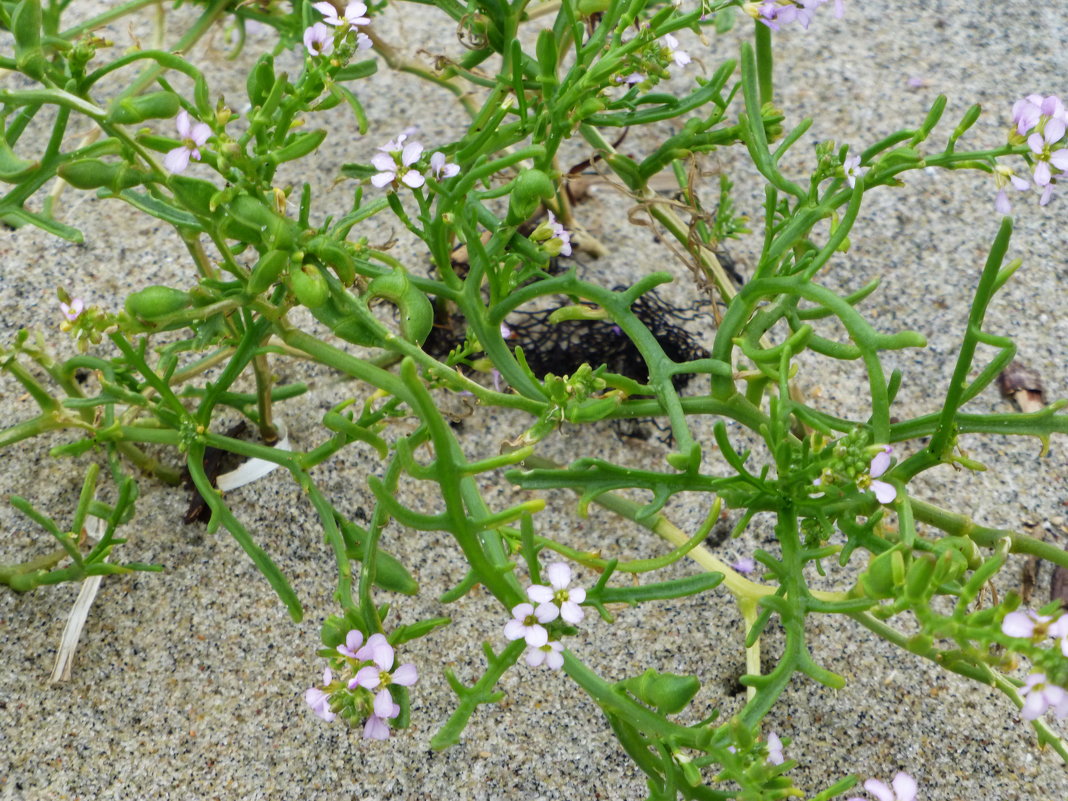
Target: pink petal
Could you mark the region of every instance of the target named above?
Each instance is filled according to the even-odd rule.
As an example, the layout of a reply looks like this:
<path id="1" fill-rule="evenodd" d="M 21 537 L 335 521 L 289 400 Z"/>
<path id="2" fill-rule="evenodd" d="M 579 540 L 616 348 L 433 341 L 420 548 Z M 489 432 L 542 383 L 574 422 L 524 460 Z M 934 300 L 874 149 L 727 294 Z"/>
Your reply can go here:
<path id="1" fill-rule="evenodd" d="M 890 504 L 896 499 L 897 495 L 896 488 L 890 483 L 875 480 L 871 482 L 871 488 L 880 504 Z"/>
<path id="2" fill-rule="evenodd" d="M 584 616 L 584 610 L 576 603 L 570 600 L 562 603 L 560 614 L 563 620 L 574 625 L 580 623 Z"/>
<path id="3" fill-rule="evenodd" d="M 505 626 L 504 632 L 507 639 L 513 641 L 524 637 L 526 632 L 526 628 L 520 619 L 514 619 L 509 621 Z"/>
<path id="4" fill-rule="evenodd" d="M 389 728 L 385 721 L 376 716 L 372 715 L 367 721 L 363 733 L 363 739 L 387 740 L 389 736 Z"/>
<path id="5" fill-rule="evenodd" d="M 864 788 L 878 799 L 878 801 L 895 801 L 893 791 L 883 782 L 874 779 L 870 779 L 864 782 Z"/>
<path id="6" fill-rule="evenodd" d="M 394 705 L 391 694 L 387 689 L 383 688 L 375 695 L 374 706 L 375 715 L 381 718 L 387 718 L 392 717 L 391 713 Z"/>
<path id="7" fill-rule="evenodd" d="M 532 602 L 540 604 L 553 601 L 554 593 L 552 589 L 543 585 L 532 585 L 527 590 L 527 596 Z"/>
<path id="8" fill-rule="evenodd" d="M 1008 636 L 1028 638 L 1032 636 L 1034 629 L 1034 620 L 1027 612 L 1019 611 L 1015 611 L 1006 615 L 1002 622 L 1002 632 Z"/>
<path id="9" fill-rule="evenodd" d="M 562 653 L 562 645 L 559 649 L 555 649 L 546 655 L 546 663 L 549 668 L 554 670 L 558 670 L 563 666 L 564 660 Z"/>
<path id="10" fill-rule="evenodd" d="M 512 608 L 511 612 L 514 618 L 521 620 L 531 615 L 534 611 L 534 607 L 532 604 L 523 602 Z"/>
<path id="11" fill-rule="evenodd" d="M 392 156 L 382 151 L 375 153 L 371 158 L 371 164 L 377 169 L 384 172 L 392 172 L 395 167 L 395 162 Z"/>
<path id="12" fill-rule="evenodd" d="M 1064 136 L 1066 129 L 1066 125 L 1064 121 L 1058 118 L 1054 118 L 1047 121 L 1043 133 L 1045 141 L 1051 144 L 1058 142 Z"/>
<path id="13" fill-rule="evenodd" d="M 1043 138 L 1039 133 L 1035 132 L 1030 135 L 1027 139 L 1027 143 L 1034 154 L 1040 154 L 1044 151 L 1045 142 Z"/>
<path id="14" fill-rule="evenodd" d="M 211 133 L 211 129 L 206 123 L 198 122 L 193 126 L 189 136 L 197 146 L 204 145 Z M 199 160 L 199 153 L 197 157 Z"/>
<path id="15" fill-rule="evenodd" d="M 188 138 L 191 130 L 190 118 L 187 112 L 183 109 L 178 114 L 175 121 L 177 131 L 181 139 Z"/>
<path id="16" fill-rule="evenodd" d="M 190 150 L 183 146 L 169 151 L 164 157 L 164 165 L 167 170 L 172 173 L 179 173 L 185 170 L 188 166 L 190 159 Z"/>
<path id="17" fill-rule="evenodd" d="M 1020 714 L 1021 718 L 1028 721 L 1037 719 L 1045 712 L 1048 705 L 1040 692 L 1033 692 L 1028 694 Z"/>
<path id="18" fill-rule="evenodd" d="M 869 473 L 872 478 L 877 478 L 883 475 L 889 467 L 891 463 L 891 459 L 890 454 L 893 450 L 888 447 L 875 455 L 870 462 Z"/>
<path id="19" fill-rule="evenodd" d="M 998 192 L 995 203 L 995 209 L 999 214 L 1006 215 L 1011 214 L 1011 204 L 1008 199 L 1008 195 L 1004 189 Z"/>
<path id="20" fill-rule="evenodd" d="M 1050 184 L 1051 176 L 1051 171 L 1048 162 L 1039 160 L 1035 167 L 1033 175 L 1034 181 L 1037 186 L 1045 187 Z"/>
<path id="21" fill-rule="evenodd" d="M 548 642 L 548 632 L 541 626 L 535 625 L 526 628 L 525 639 L 528 646 L 539 648 Z"/>
<path id="22" fill-rule="evenodd" d="M 547 575 L 552 587 L 558 590 L 566 588 L 571 579 L 571 568 L 567 563 L 561 562 L 553 562 L 547 569 Z"/>
<path id="23" fill-rule="evenodd" d="M 417 670 L 414 664 L 406 663 L 395 670 L 392 675 L 392 682 L 401 686 L 411 686 L 415 684 L 417 680 Z"/>
<path id="24" fill-rule="evenodd" d="M 548 623 L 553 621 L 559 616 L 560 612 L 559 608 L 553 603 L 541 603 L 535 611 L 535 615 L 539 622 L 544 623 Z"/>
<path id="25" fill-rule="evenodd" d="M 898 801 L 916 801 L 918 786 L 916 781 L 908 774 L 903 772 L 898 772 L 892 781 L 892 784 Z"/>
<path id="26" fill-rule="evenodd" d="M 402 182 L 411 188 L 418 188 L 424 185 L 425 179 L 423 175 L 416 170 L 408 170 L 402 178 Z"/>
<path id="27" fill-rule="evenodd" d="M 357 686 L 361 686 L 369 689 L 373 689 L 379 685 L 381 680 L 381 675 L 379 669 L 374 666 L 365 666 L 358 671 L 353 679 L 353 683 Z"/>
<path id="28" fill-rule="evenodd" d="M 1061 149 L 1050 154 L 1050 162 L 1061 171 L 1068 171 L 1068 149 Z"/>
<path id="29" fill-rule="evenodd" d="M 404 166 L 409 166 L 418 161 L 423 151 L 422 145 L 418 142 L 413 141 L 404 145 L 401 155 L 401 161 Z"/>
<path id="30" fill-rule="evenodd" d="M 1045 186 L 1040 198 L 1039 205 L 1044 206 L 1048 204 L 1051 198 L 1053 190 L 1053 184 L 1048 182 Z"/>
<path id="31" fill-rule="evenodd" d="M 395 173 L 391 172 L 380 172 L 371 177 L 371 184 L 378 188 L 384 187 L 392 183 L 395 177 Z"/>

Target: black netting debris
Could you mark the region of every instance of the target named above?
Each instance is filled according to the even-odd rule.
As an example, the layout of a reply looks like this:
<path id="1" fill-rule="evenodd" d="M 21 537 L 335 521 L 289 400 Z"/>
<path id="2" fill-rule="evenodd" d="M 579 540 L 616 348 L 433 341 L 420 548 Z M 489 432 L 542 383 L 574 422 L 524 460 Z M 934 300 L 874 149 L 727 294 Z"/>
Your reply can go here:
<path id="1" fill-rule="evenodd" d="M 566 302 L 541 310 L 515 312 L 506 320 L 509 331 L 508 345 L 521 347 L 529 367 L 539 379 L 549 372 L 559 376 L 572 375 L 584 362 L 596 367 L 603 364 L 610 371 L 643 383 L 649 382 L 648 369 L 637 348 L 611 321 L 579 320 L 550 323 L 548 318 L 560 306 L 570 304 Z M 673 307 L 651 291 L 637 299 L 632 307 L 633 312 L 651 332 L 669 358 L 677 363 L 705 358 L 710 355 L 681 324 L 699 313 L 698 309 Z M 449 313 L 438 303 L 439 314 L 433 331 L 423 347 L 430 354 L 440 359 L 464 341 L 465 325 L 462 316 Z M 676 374 L 672 380 L 678 390 L 686 387 L 693 374 Z M 626 287 L 615 287 L 619 291 Z"/>

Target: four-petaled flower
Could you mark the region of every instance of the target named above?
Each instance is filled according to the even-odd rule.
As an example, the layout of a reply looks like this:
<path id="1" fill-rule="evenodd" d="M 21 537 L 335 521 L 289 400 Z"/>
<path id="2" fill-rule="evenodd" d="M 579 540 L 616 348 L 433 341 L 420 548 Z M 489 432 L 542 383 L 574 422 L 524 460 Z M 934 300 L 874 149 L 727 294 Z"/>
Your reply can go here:
<path id="1" fill-rule="evenodd" d="M 584 613 L 580 605 L 585 600 L 586 592 L 581 588 L 567 589 L 571 579 L 571 568 L 567 563 L 556 562 L 549 565 L 546 572 L 551 586 L 533 585 L 527 589 L 528 598 L 538 605 L 535 615 L 541 623 L 550 622 L 560 616 L 566 623 L 577 624 L 583 619 Z"/>
<path id="2" fill-rule="evenodd" d="M 995 201 L 995 208 L 998 213 L 1005 215 L 1011 214 L 1011 205 L 1006 188 L 1010 185 L 1017 191 L 1027 191 L 1030 187 L 1030 182 L 1016 175 L 1011 168 L 1004 165 L 997 165 L 994 170 L 994 174 L 996 185 L 999 191 Z"/>
<path id="3" fill-rule="evenodd" d="M 892 781 L 892 788 L 879 780 L 871 779 L 865 781 L 864 788 L 879 801 L 917 801 L 918 784 L 908 773 L 898 772 Z M 864 801 L 864 799 L 854 797 L 848 801 Z"/>
<path id="4" fill-rule="evenodd" d="M 199 147 L 204 145 L 211 131 L 208 125 L 202 122 L 193 123 L 188 113 L 183 109 L 176 117 L 175 124 L 182 143 L 179 147 L 171 150 L 164 156 L 164 166 L 172 173 L 179 173 L 186 169 L 191 159 L 199 161 L 200 155 Z"/>
<path id="5" fill-rule="evenodd" d="M 415 141 L 405 143 L 407 135 L 402 133 L 397 139 L 380 148 L 371 159 L 371 164 L 380 171 L 371 177 L 371 183 L 376 187 L 381 188 L 393 184 L 398 180 L 413 189 L 423 186 L 426 181 L 424 175 L 412 167 L 420 158 L 423 152 L 423 146 Z"/>
<path id="6" fill-rule="evenodd" d="M 356 652 L 356 659 L 363 661 L 369 660 L 375 663 L 361 668 L 349 683 L 349 690 L 362 687 L 373 691 L 377 689 L 374 700 L 374 715 L 384 720 L 399 715 L 399 707 L 394 703 L 388 687 L 391 683 L 401 686 L 413 686 L 417 680 L 417 670 L 413 664 L 404 664 L 393 671 L 394 651 L 383 634 L 377 633 L 370 637 L 365 645 Z"/>
<path id="7" fill-rule="evenodd" d="M 309 54 L 313 56 L 327 55 L 331 53 L 333 49 L 333 33 L 329 27 L 321 22 L 317 22 L 305 29 L 303 37 L 304 44 Z"/>
<path id="8" fill-rule="evenodd" d="M 329 704 L 330 694 L 326 689 L 321 689 L 317 687 L 312 687 L 305 691 L 305 699 L 316 715 L 325 721 L 330 722 L 334 720 L 336 716 Z M 323 679 L 324 688 L 329 687 L 333 680 L 332 672 L 329 667 L 324 670 Z"/>
<path id="9" fill-rule="evenodd" d="M 564 661 L 562 653 L 563 647 L 562 643 L 556 640 L 547 642 L 543 645 L 538 647 L 528 646 L 525 653 L 525 661 L 532 667 L 544 666 L 549 669 L 556 670 L 561 668 Z"/>
<path id="10" fill-rule="evenodd" d="M 743 4 L 743 11 L 773 30 L 780 31 L 779 23 L 787 24 L 797 22 L 807 31 L 817 9 L 829 0 L 761 0 L 757 2 L 747 2 Z M 844 15 L 844 0 L 835 0 L 835 17 L 841 19 Z"/>
<path id="11" fill-rule="evenodd" d="M 1033 673 L 1025 681 L 1025 686 L 1020 689 L 1020 696 L 1025 699 L 1021 712 L 1021 718 L 1030 721 L 1041 717 L 1046 711 L 1052 707 L 1057 718 L 1062 719 L 1068 717 L 1068 691 L 1056 685 L 1048 683 L 1046 675 L 1042 673 Z"/>
<path id="12" fill-rule="evenodd" d="M 368 24 L 371 20 L 364 15 L 368 9 L 363 2 L 352 2 L 347 4 L 344 14 L 339 16 L 334 6 L 328 2 L 317 2 L 312 4 L 312 7 L 324 15 L 323 23 L 333 26 L 349 25 L 354 26 Z"/>
<path id="13" fill-rule="evenodd" d="M 856 182 L 856 178 L 863 175 L 867 172 L 867 168 L 860 166 L 861 159 L 859 155 L 848 156 L 844 161 L 842 165 L 845 176 L 848 183 L 851 188 L 855 187 Z"/>
<path id="14" fill-rule="evenodd" d="M 533 604 L 523 602 L 512 608 L 513 619 L 505 625 L 505 636 L 510 640 L 524 639 L 528 646 L 534 648 L 539 648 L 548 642 L 548 633 L 542 624 L 549 622 L 557 617 L 558 611 L 554 605 L 552 609 L 552 615 L 543 617 L 540 611 L 536 613 Z"/>
<path id="15" fill-rule="evenodd" d="M 679 45 L 677 38 L 670 34 L 665 34 L 662 38 L 666 48 L 669 57 L 671 57 L 677 66 L 682 67 L 692 62 L 691 58 L 686 51 L 678 49 Z"/>
<path id="16" fill-rule="evenodd" d="M 74 322 L 81 314 L 85 310 L 84 301 L 80 298 L 73 298 L 70 303 L 60 302 L 60 308 L 62 313 L 68 322 Z"/>

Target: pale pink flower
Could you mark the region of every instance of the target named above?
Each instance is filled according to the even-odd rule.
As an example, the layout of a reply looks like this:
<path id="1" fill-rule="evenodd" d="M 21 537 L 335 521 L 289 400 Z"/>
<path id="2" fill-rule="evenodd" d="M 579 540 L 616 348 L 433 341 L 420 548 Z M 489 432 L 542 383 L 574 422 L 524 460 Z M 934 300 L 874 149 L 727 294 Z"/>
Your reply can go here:
<path id="1" fill-rule="evenodd" d="M 871 461 L 869 468 L 870 488 L 875 494 L 880 504 L 890 504 L 896 499 L 897 493 L 896 488 L 890 483 L 876 480 L 885 473 L 891 463 L 890 455 L 892 451 L 892 447 L 886 446 L 883 450 L 876 454 Z"/>
<path id="2" fill-rule="evenodd" d="M 879 780 L 871 779 L 864 782 L 864 788 L 879 801 L 917 801 L 918 786 L 915 780 L 907 773 L 898 772 L 892 781 L 892 788 Z M 864 799 L 852 798 L 848 801 L 864 801 Z"/>
<path id="3" fill-rule="evenodd" d="M 328 2 L 317 2 L 312 4 L 314 8 L 324 15 L 323 23 L 333 26 L 349 25 L 354 26 L 368 24 L 371 20 L 364 15 L 368 9 L 363 2 L 352 2 L 347 4 L 344 14 L 339 17 L 334 6 Z"/>
<path id="4" fill-rule="evenodd" d="M 352 658 L 357 658 L 357 652 L 360 648 L 363 642 L 363 634 L 361 631 L 354 629 L 347 634 L 345 643 L 337 647 L 338 652 L 343 655 Z"/>
<path id="5" fill-rule="evenodd" d="M 321 22 L 317 22 L 305 29 L 303 36 L 303 42 L 309 54 L 313 56 L 329 55 L 333 49 L 333 33 L 326 25 Z"/>
<path id="6" fill-rule="evenodd" d="M 544 666 L 549 669 L 556 670 L 561 668 L 564 661 L 562 653 L 563 649 L 562 642 L 550 641 L 539 647 L 528 646 L 525 653 L 525 661 L 532 667 Z"/>
<path id="7" fill-rule="evenodd" d="M 460 168 L 457 164 L 447 162 L 445 154 L 439 151 L 431 154 L 429 165 L 431 171 L 437 180 L 453 177 L 459 173 Z"/>
<path id="8" fill-rule="evenodd" d="M 186 169 L 191 159 L 199 161 L 201 157 L 199 147 L 204 145 L 211 132 L 210 126 L 202 122 L 193 123 L 188 113 L 184 109 L 178 113 L 175 122 L 176 128 L 182 143 L 179 147 L 171 150 L 164 157 L 164 165 L 170 173 L 180 173 Z"/>
<path id="9" fill-rule="evenodd" d="M 534 648 L 538 648 L 548 643 L 548 633 L 542 624 L 549 622 L 554 619 L 558 610 L 554 610 L 552 617 L 543 618 L 540 612 L 536 613 L 533 605 L 529 603 L 520 603 L 512 609 L 513 619 L 506 624 L 504 632 L 507 639 L 512 640 L 524 639 L 528 646 Z"/>
<path id="10" fill-rule="evenodd" d="M 677 66 L 682 67 L 691 63 L 691 58 L 687 52 L 679 49 L 679 43 L 676 37 L 670 34 L 665 34 L 662 38 L 669 55 Z"/>
<path id="11" fill-rule="evenodd" d="M 387 740 L 390 733 L 388 720 L 397 717 L 400 712 L 400 706 L 393 703 L 386 716 L 381 716 L 376 713 L 371 715 L 365 723 L 363 734 L 364 739 Z"/>
<path id="12" fill-rule="evenodd" d="M 777 765 L 782 765 L 785 761 L 782 741 L 775 732 L 769 732 L 767 739 L 768 756 L 767 760 L 770 764 Z"/>
<path id="13" fill-rule="evenodd" d="M 556 562 L 549 565 L 546 572 L 551 586 L 533 585 L 527 589 L 528 598 L 538 605 L 536 613 L 538 620 L 542 622 L 550 622 L 558 617 L 573 625 L 579 623 L 585 615 L 580 605 L 585 599 L 587 593 L 581 588 L 568 589 L 571 578 L 571 567 L 564 562 Z"/>
<path id="14" fill-rule="evenodd" d="M 1039 639 L 1045 636 L 1048 626 L 1054 619 L 1050 616 L 1039 615 L 1031 610 L 1022 611 L 1018 610 L 1006 615 L 1002 622 L 1002 632 L 1008 636 L 1026 638 L 1035 637 L 1037 633 Z"/>
<path id="15" fill-rule="evenodd" d="M 305 699 L 307 704 L 311 707 L 315 714 L 326 722 L 330 722 L 335 719 L 336 715 L 329 706 L 330 693 L 323 689 L 316 687 L 312 687 L 305 691 Z M 325 668 L 323 676 L 323 680 L 324 688 L 329 686 L 332 682 L 333 678 L 330 668 Z"/>
<path id="16" fill-rule="evenodd" d="M 856 182 L 856 178 L 863 175 L 867 172 L 867 168 L 860 166 L 861 159 L 859 155 L 854 155 L 846 158 L 843 162 L 843 169 L 847 182 L 851 188 L 855 187 Z"/>
<path id="17" fill-rule="evenodd" d="M 60 301 L 60 309 L 67 321 L 74 322 L 81 314 L 85 309 L 84 301 L 80 298 L 73 298 L 69 304 Z"/>
<path id="18" fill-rule="evenodd" d="M 396 183 L 398 180 L 413 189 L 423 186 L 425 182 L 424 175 L 410 166 L 419 160 L 423 152 L 422 144 L 414 141 L 406 143 L 407 135 L 402 133 L 397 139 L 380 148 L 371 159 L 372 165 L 380 171 L 371 177 L 371 182 L 375 187 L 382 188 Z"/>
<path id="19" fill-rule="evenodd" d="M 395 705 L 388 688 L 391 683 L 401 686 L 413 686 L 417 680 L 417 670 L 413 664 L 405 664 L 393 670 L 395 654 L 384 635 L 377 633 L 369 638 L 366 645 L 356 652 L 356 658 L 362 661 L 371 660 L 374 664 L 361 668 L 349 683 L 349 689 L 363 687 L 373 691 L 377 689 L 374 701 L 374 715 L 383 719 L 394 717 L 397 713 L 391 713 Z"/>
<path id="20" fill-rule="evenodd" d="M 1025 682 L 1025 686 L 1020 689 L 1020 695 L 1025 701 L 1020 714 L 1022 719 L 1030 721 L 1039 718 L 1052 707 L 1055 715 L 1059 720 L 1068 717 L 1068 692 L 1059 686 L 1047 683 L 1046 674 L 1036 673 L 1028 676 Z"/>

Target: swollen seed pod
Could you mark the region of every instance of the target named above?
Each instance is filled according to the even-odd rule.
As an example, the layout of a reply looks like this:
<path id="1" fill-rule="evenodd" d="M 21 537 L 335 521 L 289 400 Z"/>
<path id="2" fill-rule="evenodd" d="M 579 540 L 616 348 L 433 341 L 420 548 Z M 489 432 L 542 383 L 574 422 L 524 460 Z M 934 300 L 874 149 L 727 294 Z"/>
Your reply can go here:
<path id="1" fill-rule="evenodd" d="M 541 170 L 531 169 L 523 172 L 517 177 L 511 191 L 506 225 L 518 225 L 530 218 L 537 210 L 542 201 L 555 197 L 555 188 L 550 178 Z"/>
<path id="2" fill-rule="evenodd" d="M 107 188 L 117 192 L 141 184 L 145 178 L 145 174 L 124 164 L 107 163 L 97 159 L 80 159 L 60 165 L 57 169 L 57 174 L 72 186 L 84 190 L 103 188 Z"/>
<path id="3" fill-rule="evenodd" d="M 420 345 L 424 342 L 432 329 L 434 318 L 434 308 L 423 292 L 411 284 L 407 275 L 401 269 L 394 272 L 374 278 L 368 286 L 367 298 L 380 297 L 389 301 L 398 307 L 400 314 L 399 324 L 402 336 L 408 341 Z"/>
<path id="4" fill-rule="evenodd" d="M 108 118 L 110 122 L 121 124 L 135 124 L 150 119 L 157 119 L 170 118 L 176 116 L 181 108 L 178 96 L 168 91 L 158 91 L 135 97 L 123 99 L 110 112 Z"/>
<path id="5" fill-rule="evenodd" d="M 313 309 L 324 305 L 329 298 L 329 287 L 327 282 L 317 266 L 310 264 L 304 264 L 299 269 L 291 270 L 288 275 L 288 286 L 300 304 Z"/>
<path id="6" fill-rule="evenodd" d="M 252 270 L 247 287 L 248 292 L 253 295 L 257 295 L 265 291 L 278 281 L 282 273 L 289 264 L 292 254 L 287 251 L 271 250 L 262 255 Z"/>
<path id="7" fill-rule="evenodd" d="M 700 683 L 696 676 L 667 673 L 659 673 L 651 668 L 638 677 L 625 680 L 623 684 L 627 690 L 644 703 L 655 708 L 663 714 L 676 714 L 686 707 L 700 689 Z"/>
<path id="8" fill-rule="evenodd" d="M 872 557 L 869 563 L 868 570 L 859 577 L 859 582 L 866 596 L 873 599 L 889 598 L 894 596 L 895 588 L 903 586 L 905 579 L 905 569 L 903 557 L 899 550 L 888 550 L 877 556 Z"/>
<path id="9" fill-rule="evenodd" d="M 252 107 L 260 106 L 264 104 L 274 85 L 275 81 L 273 56 L 269 53 L 263 53 L 249 74 L 246 84 L 248 97 Z"/>
<path id="10" fill-rule="evenodd" d="M 192 304 L 192 299 L 189 293 L 166 286 L 153 285 L 131 295 L 126 300 L 124 304 L 125 310 L 132 316 L 141 320 L 154 320 L 174 313 L 188 307 Z"/>
<path id="11" fill-rule="evenodd" d="M 16 183 L 25 177 L 39 166 L 39 162 L 24 160 L 16 155 L 0 130 L 0 181 L 7 183 Z"/>
<path id="12" fill-rule="evenodd" d="M 343 285 L 350 286 L 354 283 L 356 276 L 355 263 L 352 257 L 344 245 L 326 236 L 316 236 L 307 243 L 306 249 L 332 268 Z"/>
<path id="13" fill-rule="evenodd" d="M 175 174 L 171 174 L 167 180 L 167 184 L 173 193 L 176 199 L 190 211 L 204 217 L 213 217 L 212 197 L 218 192 L 217 186 L 208 181 Z"/>

